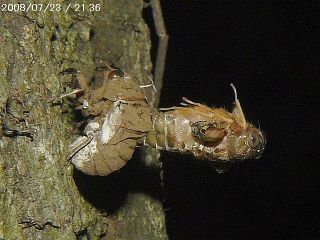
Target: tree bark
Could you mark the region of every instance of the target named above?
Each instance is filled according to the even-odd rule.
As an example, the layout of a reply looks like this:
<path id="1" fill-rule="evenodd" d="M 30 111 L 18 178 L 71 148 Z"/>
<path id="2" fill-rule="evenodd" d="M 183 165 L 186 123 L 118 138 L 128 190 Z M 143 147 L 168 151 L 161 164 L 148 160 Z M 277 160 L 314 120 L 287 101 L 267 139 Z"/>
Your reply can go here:
<path id="1" fill-rule="evenodd" d="M 3 128 L 0 138 L 0 200 L 1 204 L 0 215 L 0 239 L 160 239 L 166 239 L 164 216 L 159 198 L 157 167 L 147 166 L 136 155 L 121 172 L 105 177 L 90 177 L 74 170 L 72 166 L 66 166 L 69 144 L 80 134 L 76 127 L 77 119 L 72 108 L 64 101 L 60 104 L 54 104 L 49 100 L 72 90 L 69 86 L 72 79 L 70 74 L 62 74 L 67 69 L 75 68 L 84 73 L 88 79 L 93 78 L 97 60 L 120 68 L 133 76 L 139 84 L 146 84 L 151 71 L 149 31 L 142 18 L 143 0 L 108 0 L 100 1 L 100 11 L 75 11 L 75 4 L 80 2 L 73 1 L 61 3 L 63 10 L 57 11 L 0 12 L 0 122 Z M 87 9 L 91 1 L 84 0 L 80 3 Z M 65 11 L 69 2 L 73 6 L 73 10 Z M 33 1 L 24 1 L 27 5 Z"/>

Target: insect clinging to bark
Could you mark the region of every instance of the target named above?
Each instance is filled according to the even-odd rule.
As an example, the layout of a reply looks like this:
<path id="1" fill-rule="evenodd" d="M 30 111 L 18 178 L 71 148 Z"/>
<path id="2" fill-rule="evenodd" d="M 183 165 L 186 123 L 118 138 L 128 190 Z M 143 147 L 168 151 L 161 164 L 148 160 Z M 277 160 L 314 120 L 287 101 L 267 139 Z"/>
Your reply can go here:
<path id="1" fill-rule="evenodd" d="M 143 91 L 130 77 L 117 75 L 114 70 L 104 72 L 105 79 L 102 86 L 94 90 L 90 90 L 84 85 L 84 95 L 79 99 L 92 117 L 84 131 L 85 135 L 80 137 L 70 146 L 71 150 L 70 160 L 76 168 L 90 175 L 107 175 L 121 168 L 131 158 L 136 145 L 143 145 L 163 150 L 192 154 L 199 159 L 206 159 L 215 163 L 220 163 L 261 157 L 266 141 L 263 132 L 246 121 L 239 101 L 235 87 L 231 85 L 235 94 L 235 107 L 231 113 L 222 108 L 212 108 L 183 98 L 182 106 L 161 109 L 157 112 L 151 112 Z"/>
<path id="2" fill-rule="evenodd" d="M 85 80 L 80 76 L 79 83 L 85 94 L 79 98 L 79 102 L 82 103 L 82 107 L 91 118 L 84 130 L 84 136 L 79 137 L 71 146 L 70 161 L 80 170 L 89 175 L 107 175 L 123 167 L 132 156 L 138 140 L 143 139 L 148 131 L 151 129 L 151 118 L 150 110 L 145 96 L 140 88 L 130 77 L 124 76 L 114 69 L 111 69 L 104 72 L 104 80 L 102 86 L 96 89 L 90 89 Z"/>
<path id="3" fill-rule="evenodd" d="M 235 88 L 232 84 L 235 96 L 235 105 L 233 111 L 229 112 L 222 108 L 212 108 L 202 104 L 193 102 L 184 97 L 181 106 L 152 111 L 152 108 L 157 108 L 162 83 L 168 39 L 159 0 L 152 0 L 148 3 L 152 8 L 155 26 L 159 41 L 154 72 L 154 86 L 158 90 L 154 97 L 153 106 L 148 101 L 142 88 L 147 86 L 140 86 L 128 76 L 116 69 L 109 68 L 103 73 L 104 79 L 102 86 L 92 89 L 80 74 L 78 78 L 81 90 L 84 94 L 79 99 L 83 108 L 91 117 L 84 131 L 84 136 L 79 137 L 70 147 L 71 151 L 69 159 L 77 169 L 91 175 L 107 175 L 123 167 L 131 158 L 136 145 L 142 145 L 157 149 L 191 154 L 200 159 L 206 159 L 217 165 L 234 161 L 260 157 L 265 147 L 266 140 L 262 131 L 246 121 Z"/>

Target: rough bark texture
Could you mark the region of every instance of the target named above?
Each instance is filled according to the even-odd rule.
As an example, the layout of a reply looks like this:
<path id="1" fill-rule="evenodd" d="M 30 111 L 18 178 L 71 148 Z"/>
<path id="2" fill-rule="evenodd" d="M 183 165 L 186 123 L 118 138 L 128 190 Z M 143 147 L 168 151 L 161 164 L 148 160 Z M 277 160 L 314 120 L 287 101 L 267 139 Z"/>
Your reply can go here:
<path id="1" fill-rule="evenodd" d="M 151 72 L 149 31 L 142 18 L 143 1 L 139 0 L 100 0 L 101 8 L 99 12 L 80 11 L 28 12 L 0 12 L 0 123 L 9 129 L 24 130 L 28 129 L 33 134 L 33 138 L 26 136 L 4 136 L 5 128 L 0 137 L 0 239 L 143 239 L 166 239 L 163 211 L 158 199 L 155 176 L 155 168 L 147 168 L 137 160 L 133 160 L 122 172 L 103 178 L 92 178 L 77 172 L 73 173 L 73 166 L 66 166 L 68 146 L 79 133 L 74 126 L 76 121 L 72 110 L 64 101 L 60 104 L 53 104 L 47 100 L 71 90 L 67 86 L 71 79 L 70 75 L 60 74 L 66 69 L 75 68 L 84 73 L 88 78 L 92 78 L 95 68 L 94 58 L 121 68 L 132 75 L 140 83 L 146 83 Z M 57 1 L 65 8 L 68 3 L 82 3 L 87 7 L 91 1 Z"/>

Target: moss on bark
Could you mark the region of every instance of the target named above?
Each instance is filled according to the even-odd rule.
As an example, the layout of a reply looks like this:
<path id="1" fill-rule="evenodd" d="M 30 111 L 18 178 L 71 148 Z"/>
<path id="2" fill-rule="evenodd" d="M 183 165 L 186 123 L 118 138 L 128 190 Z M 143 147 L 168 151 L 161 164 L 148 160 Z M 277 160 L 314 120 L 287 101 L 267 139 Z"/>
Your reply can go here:
<path id="1" fill-rule="evenodd" d="M 34 137 L 22 136 L 8 137 L 0 135 L 0 205 L 0 239 L 105 239 L 165 239 L 164 216 L 158 199 L 143 193 L 128 193 L 126 201 L 110 216 L 98 210 L 81 195 L 73 179 L 72 166 L 66 166 L 67 146 L 76 138 L 75 122 L 66 106 L 49 102 L 50 98 L 58 96 L 69 90 L 70 76 L 61 74 L 66 69 L 75 68 L 81 71 L 89 78 L 93 76 L 95 68 L 95 58 L 119 67 L 132 75 L 141 83 L 146 81 L 151 71 L 151 64 L 149 55 L 150 45 L 149 32 L 142 18 L 142 0 L 126 1 L 122 0 L 118 1 L 99 1 L 101 8 L 100 12 L 78 11 L 71 11 L 0 12 L 0 123 L 8 128 L 22 131 L 29 130 Z M 72 1 L 71 4 L 82 3 L 88 6 L 90 1 Z M 66 8 L 68 2 L 56 1 Z M 116 224 L 120 221 L 124 224 Z"/>

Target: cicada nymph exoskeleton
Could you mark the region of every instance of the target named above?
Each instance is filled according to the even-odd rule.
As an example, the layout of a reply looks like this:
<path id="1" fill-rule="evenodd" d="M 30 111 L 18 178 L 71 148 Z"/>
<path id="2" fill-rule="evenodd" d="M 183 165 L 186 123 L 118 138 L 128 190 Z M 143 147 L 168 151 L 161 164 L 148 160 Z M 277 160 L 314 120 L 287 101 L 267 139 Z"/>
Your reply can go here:
<path id="1" fill-rule="evenodd" d="M 222 163 L 259 157 L 265 148 L 265 138 L 263 132 L 246 121 L 234 86 L 232 85 L 235 95 L 235 107 L 231 113 L 222 108 L 211 108 L 205 105 L 193 102 L 184 97 L 180 107 L 163 108 L 156 112 L 151 112 L 144 93 L 139 85 L 130 78 L 118 73 L 112 69 L 104 72 L 104 80 L 101 86 L 91 90 L 84 81 L 79 78 L 80 84 L 84 90 L 84 95 L 79 99 L 82 104 L 82 108 L 87 110 L 92 117 L 84 131 L 85 135 L 78 138 L 70 147 L 71 151 L 70 158 L 72 164 L 78 169 L 90 175 L 107 175 L 123 167 L 132 156 L 136 145 L 143 145 L 157 149 L 192 154 L 199 159 L 206 159 L 215 163 Z"/>
<path id="2" fill-rule="evenodd" d="M 261 156 L 265 146 L 265 137 L 262 131 L 246 121 L 237 94 L 235 87 L 231 85 L 234 90 L 235 96 L 235 106 L 232 112 L 229 112 L 223 108 L 211 108 L 205 105 L 193 102 L 184 97 L 180 107 L 163 108 L 157 113 L 153 115 L 153 130 L 147 133 L 145 143 L 149 146 L 164 150 L 182 152 L 193 154 L 196 158 L 205 159 L 212 161 L 228 161 L 249 159 Z"/>
<path id="3" fill-rule="evenodd" d="M 78 100 L 82 103 L 82 108 L 86 110 L 90 116 L 92 116 L 84 130 L 84 136 L 79 137 L 75 142 L 70 145 L 70 161 L 76 168 L 89 175 L 107 175 L 123 167 L 132 156 L 135 148 L 138 141 L 144 138 L 151 129 L 151 113 L 146 99 L 139 86 L 130 78 L 118 73 L 116 69 L 111 69 L 104 72 L 104 80 L 101 86 L 91 90 L 80 75 L 79 82 L 84 91 L 84 95 Z"/>

